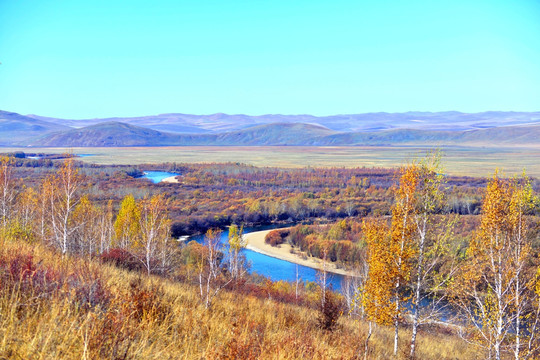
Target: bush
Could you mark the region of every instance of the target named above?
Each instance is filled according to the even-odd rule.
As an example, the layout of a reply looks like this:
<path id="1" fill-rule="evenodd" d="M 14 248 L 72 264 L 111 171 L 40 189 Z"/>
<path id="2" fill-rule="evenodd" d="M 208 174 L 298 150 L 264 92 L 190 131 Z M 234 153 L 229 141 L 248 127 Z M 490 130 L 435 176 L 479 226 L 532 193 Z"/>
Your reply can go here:
<path id="1" fill-rule="evenodd" d="M 281 235 L 279 230 L 273 230 L 266 235 L 265 240 L 266 243 L 272 245 L 270 246 L 275 246 L 279 245 L 283 243 L 283 239 Z"/>
<path id="2" fill-rule="evenodd" d="M 118 248 L 113 248 L 108 251 L 103 253 L 100 257 L 103 262 L 112 264 L 120 268 L 123 268 L 132 271 L 139 271 L 143 270 L 143 264 L 137 259 L 128 251 L 124 249 Z"/>
<path id="3" fill-rule="evenodd" d="M 343 312 L 343 305 L 337 295 L 327 290 L 324 295 L 325 299 L 322 306 L 321 304 L 321 310 L 320 314 L 318 318 L 318 323 L 319 327 L 325 330 L 332 331 L 336 328 L 337 322 L 339 318 Z"/>

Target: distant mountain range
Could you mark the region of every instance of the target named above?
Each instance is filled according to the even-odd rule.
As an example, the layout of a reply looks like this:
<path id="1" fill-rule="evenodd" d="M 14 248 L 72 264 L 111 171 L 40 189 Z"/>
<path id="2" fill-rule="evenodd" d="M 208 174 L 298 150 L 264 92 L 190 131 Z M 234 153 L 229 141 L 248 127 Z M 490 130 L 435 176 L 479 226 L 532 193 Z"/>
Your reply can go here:
<path id="1" fill-rule="evenodd" d="M 486 112 L 480 113 L 440 112 L 374 113 L 317 117 L 309 115 L 267 115 L 257 116 L 220 114 L 204 115 L 168 114 L 140 117 L 74 120 L 59 119 L 33 115 L 22 115 L 12 112 L 0 111 L 0 146 L 102 147 L 115 146 L 167 146 L 212 145 L 226 146 L 237 145 L 343 146 L 366 145 L 390 145 L 421 144 L 437 146 L 442 145 L 515 145 L 540 144 L 540 112 Z"/>

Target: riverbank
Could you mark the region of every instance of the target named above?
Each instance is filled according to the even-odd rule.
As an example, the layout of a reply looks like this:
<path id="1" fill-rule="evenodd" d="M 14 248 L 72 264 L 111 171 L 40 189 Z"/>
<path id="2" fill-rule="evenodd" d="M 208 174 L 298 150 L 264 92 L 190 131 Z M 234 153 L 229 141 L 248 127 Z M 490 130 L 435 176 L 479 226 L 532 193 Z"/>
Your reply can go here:
<path id="1" fill-rule="evenodd" d="M 243 235 L 247 242 L 246 248 L 253 251 L 269 256 L 319 270 L 323 270 L 323 261 L 317 258 L 311 257 L 304 258 L 301 254 L 292 253 L 293 248 L 288 244 L 284 244 L 274 247 L 266 243 L 265 242 L 265 238 L 268 233 L 274 230 L 266 230 L 262 231 L 257 231 Z M 326 270 L 329 272 L 342 275 L 353 275 L 352 272 L 337 268 L 335 264 L 327 261 Z"/>
<path id="2" fill-rule="evenodd" d="M 162 180 L 161 181 L 161 182 L 168 183 L 179 183 L 179 180 L 177 178 L 178 175 L 173 176 L 169 177 L 168 177 Z"/>

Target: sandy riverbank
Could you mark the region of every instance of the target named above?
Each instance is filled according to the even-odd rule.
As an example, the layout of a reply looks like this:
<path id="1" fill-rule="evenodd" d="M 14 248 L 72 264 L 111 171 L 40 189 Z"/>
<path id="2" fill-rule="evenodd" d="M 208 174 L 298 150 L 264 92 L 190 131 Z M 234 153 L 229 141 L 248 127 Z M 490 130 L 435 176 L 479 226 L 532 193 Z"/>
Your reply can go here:
<path id="1" fill-rule="evenodd" d="M 247 248 L 253 251 L 261 253 L 265 255 L 288 261 L 294 263 L 320 270 L 322 270 L 323 264 L 322 260 L 312 257 L 304 259 L 299 255 L 291 253 L 292 247 L 288 244 L 282 244 L 278 247 L 274 247 L 266 243 L 265 242 L 265 237 L 271 230 L 263 230 L 265 231 L 260 231 L 249 233 L 244 236 L 247 241 Z M 327 262 L 327 271 L 330 272 L 342 275 L 352 275 L 351 272 L 337 268 L 334 263 Z"/>
<path id="2" fill-rule="evenodd" d="M 161 181 L 161 182 L 170 183 L 179 183 L 179 180 L 177 178 L 178 175 L 174 176 L 172 176 L 164 179 L 162 180 Z"/>

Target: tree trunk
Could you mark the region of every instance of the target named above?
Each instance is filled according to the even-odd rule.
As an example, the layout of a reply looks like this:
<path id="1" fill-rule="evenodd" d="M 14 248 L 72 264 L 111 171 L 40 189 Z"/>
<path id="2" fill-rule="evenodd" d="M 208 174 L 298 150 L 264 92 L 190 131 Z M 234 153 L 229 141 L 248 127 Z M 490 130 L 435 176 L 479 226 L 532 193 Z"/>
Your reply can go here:
<path id="1" fill-rule="evenodd" d="M 364 350 L 364 360 L 367 360 L 368 357 L 369 341 L 372 334 L 372 321 L 369 321 L 369 328 L 365 343 Z"/>
<path id="2" fill-rule="evenodd" d="M 395 334 L 394 335 L 394 350 L 393 352 L 394 356 L 397 356 L 398 348 L 398 331 L 399 333 L 398 325 L 398 321 L 397 316 L 396 319 L 394 321 Z"/>
<path id="3" fill-rule="evenodd" d="M 394 333 L 395 331 L 394 338 L 394 353 L 393 351 L 394 356 L 397 356 L 398 349 L 398 345 L 399 325 L 399 321 L 398 317 L 400 304 L 399 298 L 396 298 L 395 318 L 394 321 Z M 399 287 L 399 282 L 398 285 Z"/>

